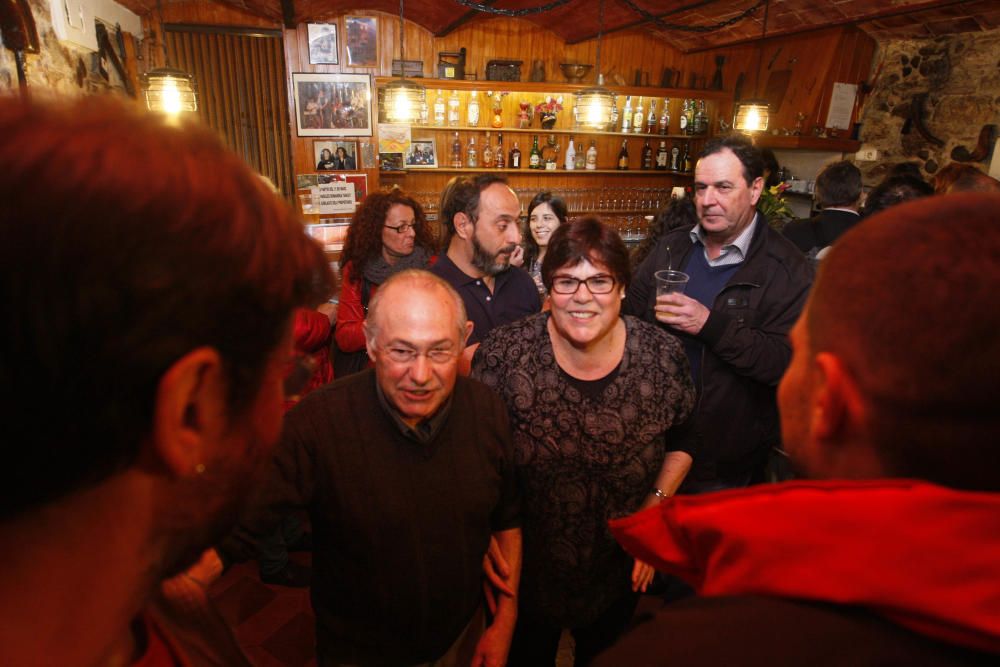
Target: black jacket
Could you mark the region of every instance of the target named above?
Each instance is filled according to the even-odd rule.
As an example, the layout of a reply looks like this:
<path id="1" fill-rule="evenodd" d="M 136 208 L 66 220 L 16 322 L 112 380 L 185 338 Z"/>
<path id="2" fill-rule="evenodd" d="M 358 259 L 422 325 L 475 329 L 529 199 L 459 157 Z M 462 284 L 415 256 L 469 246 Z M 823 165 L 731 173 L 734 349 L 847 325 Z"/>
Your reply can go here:
<path id="1" fill-rule="evenodd" d="M 782 234 L 796 245 L 802 252 L 807 253 L 814 248 L 821 249 L 832 244 L 841 235 L 860 221 L 860 215 L 847 211 L 826 209 L 812 218 L 797 220 L 788 223 L 782 230 Z"/>
<path id="2" fill-rule="evenodd" d="M 791 353 L 787 334 L 803 309 L 814 275 L 809 261 L 793 244 L 769 227 L 760 215 L 750 244 L 748 255 L 714 303 L 709 317 L 696 339 L 704 345 L 701 377 L 692 436 L 700 439 L 695 448 L 698 453 L 690 476 L 695 479 L 736 478 L 756 469 L 765 460 L 769 447 L 781 444 L 775 389 L 789 362 Z M 654 272 L 668 267 L 668 256 L 674 267 L 683 267 L 693 246 L 687 226 L 664 236 L 637 270 L 622 311 L 656 323 L 653 308 L 655 300 Z"/>

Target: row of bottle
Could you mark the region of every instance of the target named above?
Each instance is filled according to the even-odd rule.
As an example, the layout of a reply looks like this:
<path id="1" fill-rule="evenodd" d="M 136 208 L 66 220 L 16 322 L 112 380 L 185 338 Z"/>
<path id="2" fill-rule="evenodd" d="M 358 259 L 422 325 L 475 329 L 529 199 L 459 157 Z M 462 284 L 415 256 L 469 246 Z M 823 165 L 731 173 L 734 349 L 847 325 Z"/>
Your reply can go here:
<path id="1" fill-rule="evenodd" d="M 640 168 L 644 170 L 668 170 L 678 172 L 693 172 L 694 162 L 690 152 L 690 144 L 686 142 L 682 153 L 680 147 L 675 143 L 668 151 L 665 140 L 661 140 L 655 156 L 648 138 L 646 139 L 641 154 Z M 616 161 L 616 170 L 629 170 L 628 140 L 623 140 Z"/>
<path id="2" fill-rule="evenodd" d="M 503 168 L 522 169 L 522 153 L 516 140 L 508 153 L 504 152 L 503 133 L 499 133 L 496 147 L 492 145 L 490 132 L 486 132 L 486 139 L 481 148 L 477 147 L 475 137 L 470 137 L 464 148 L 458 132 L 454 132 L 450 150 L 450 167 L 455 168 Z M 669 170 L 677 172 L 693 172 L 693 163 L 689 144 L 685 143 L 683 154 L 676 142 L 668 151 L 665 140 L 661 140 L 655 155 L 647 137 L 642 150 L 640 168 L 644 170 Z M 538 134 L 533 136 L 533 143 L 526 161 L 528 169 L 554 170 L 559 168 L 558 159 L 560 147 L 551 133 L 547 142 L 540 147 Z M 598 154 L 595 140 L 591 139 L 590 146 L 585 150 L 577 151 L 575 141 L 572 135 L 564 156 L 563 165 L 564 170 L 596 170 Z M 620 170 L 629 170 L 628 140 L 624 139 L 614 165 Z"/>
<path id="3" fill-rule="evenodd" d="M 620 129 L 622 133 L 641 133 L 666 135 L 671 132 L 670 98 L 663 98 L 661 114 L 657 115 L 657 99 L 648 98 L 648 113 L 645 113 L 642 96 L 638 97 L 633 107 L 632 96 L 627 96 L 624 107 L 620 115 L 618 109 L 617 98 L 612 109 L 610 130 L 614 131 L 619 128 L 619 116 L 621 117 Z M 684 98 L 678 123 L 680 134 L 693 135 L 703 135 L 708 133 L 709 120 L 705 100 Z M 461 119 L 461 101 L 456 90 L 452 90 L 449 98 L 445 99 L 441 90 L 438 90 L 433 106 L 433 125 L 440 127 L 459 127 Z M 481 109 L 477 91 L 471 91 L 466 106 L 466 126 L 478 128 L 481 115 Z M 425 102 L 421 110 L 420 124 L 428 125 L 428 109 Z"/>

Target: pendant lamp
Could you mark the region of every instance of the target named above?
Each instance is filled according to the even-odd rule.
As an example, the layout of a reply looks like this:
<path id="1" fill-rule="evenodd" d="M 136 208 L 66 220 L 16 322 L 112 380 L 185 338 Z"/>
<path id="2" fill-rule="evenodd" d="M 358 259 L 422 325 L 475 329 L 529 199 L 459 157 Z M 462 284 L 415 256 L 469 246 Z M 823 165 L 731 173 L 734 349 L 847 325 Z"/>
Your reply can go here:
<path id="1" fill-rule="evenodd" d="M 601 0 L 599 8 L 599 31 L 597 41 L 596 66 L 596 86 L 578 91 L 575 95 L 576 123 L 579 128 L 603 131 L 609 129 L 616 98 L 614 94 L 603 86 L 604 80 L 601 70 L 601 44 L 604 21 L 604 0 Z"/>
<path id="2" fill-rule="evenodd" d="M 142 74 L 141 81 L 147 108 L 151 111 L 164 113 L 174 116 L 182 112 L 193 112 L 197 110 L 197 101 L 194 76 L 175 68 L 164 66 Z M 169 62 L 163 25 L 161 1 L 157 0 L 157 8 L 159 16 L 159 31 L 163 52 L 163 63 Z"/>
<path id="3" fill-rule="evenodd" d="M 424 87 L 403 77 L 405 66 L 404 0 L 400 0 L 399 20 L 400 26 L 400 78 L 391 82 L 384 87 L 382 98 L 382 115 L 388 122 L 410 124 L 418 120 L 426 100 L 426 91 Z"/>
<path id="4" fill-rule="evenodd" d="M 766 30 L 768 17 L 769 1 L 765 5 L 761 40 L 758 47 L 758 65 L 755 83 L 755 98 L 742 101 L 736 104 L 733 126 L 735 130 L 749 133 L 763 131 L 767 129 L 769 121 L 769 105 L 768 101 L 759 97 L 760 82 L 763 50 L 763 41 L 766 36 Z"/>

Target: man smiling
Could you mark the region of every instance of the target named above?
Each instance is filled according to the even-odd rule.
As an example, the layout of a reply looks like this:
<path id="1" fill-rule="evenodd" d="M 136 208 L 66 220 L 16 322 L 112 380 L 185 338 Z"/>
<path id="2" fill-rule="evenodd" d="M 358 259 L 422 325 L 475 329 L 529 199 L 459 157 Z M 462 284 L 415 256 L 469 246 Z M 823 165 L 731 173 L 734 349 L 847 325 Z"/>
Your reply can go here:
<path id="1" fill-rule="evenodd" d="M 662 325 L 683 340 L 691 365 L 692 377 L 699 393 L 693 435 L 699 439 L 695 464 L 681 491 L 698 492 L 743 486 L 760 479 L 769 450 L 780 443 L 775 388 L 791 356 L 787 333 L 802 310 L 813 275 L 805 256 L 771 227 L 755 209 L 763 187 L 761 155 L 744 136 L 734 135 L 709 142 L 695 167 L 695 202 L 700 224 L 667 234 L 638 269 L 622 311 Z M 656 297 L 654 272 L 675 267 L 691 275 L 686 292 Z"/>
<path id="2" fill-rule="evenodd" d="M 425 271 L 408 270 L 389 278 L 372 298 L 365 326 L 367 350 L 376 368 L 344 378 L 307 396 L 286 418 L 285 430 L 255 513 L 244 521 L 245 530 L 220 549 L 231 557 L 246 555 L 249 545 L 288 507 L 304 507 L 310 512 L 314 537 L 314 587 L 312 599 L 317 619 L 318 664 L 323 667 L 346 665 L 504 665 L 516 617 L 515 598 L 502 595 L 489 625 L 482 602 L 482 562 L 492 535 L 511 567 L 510 588 L 517 590 L 520 556 L 519 498 L 512 470 L 511 443 L 505 407 L 484 384 L 458 376 L 459 358 L 470 330 L 460 298 L 444 281 Z"/>

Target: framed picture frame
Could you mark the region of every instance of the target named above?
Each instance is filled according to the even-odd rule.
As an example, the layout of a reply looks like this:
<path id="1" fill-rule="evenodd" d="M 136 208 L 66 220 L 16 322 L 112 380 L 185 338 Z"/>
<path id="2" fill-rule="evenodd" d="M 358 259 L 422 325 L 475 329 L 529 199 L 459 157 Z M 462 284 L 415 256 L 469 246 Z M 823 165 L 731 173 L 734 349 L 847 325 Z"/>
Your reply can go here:
<path id="1" fill-rule="evenodd" d="M 292 73 L 297 136 L 332 136 L 337 137 L 372 136 L 372 78 L 365 74 L 319 73 Z"/>
<path id="2" fill-rule="evenodd" d="M 313 144 L 315 167 L 317 171 L 356 171 L 359 167 L 357 141 L 314 140 Z"/>
<path id="3" fill-rule="evenodd" d="M 349 67 L 376 67 L 378 63 L 377 42 L 378 44 L 377 18 L 366 16 L 345 16 L 345 24 L 346 62 Z"/>
<path id="4" fill-rule="evenodd" d="M 337 24 L 326 23 L 316 24 L 309 23 L 307 29 L 309 48 L 309 64 L 339 64 L 337 29 Z"/>
<path id="5" fill-rule="evenodd" d="M 404 161 L 404 154 L 399 152 L 379 152 L 380 170 L 383 171 L 401 171 L 405 170 Z"/>
<path id="6" fill-rule="evenodd" d="M 431 138 L 429 139 L 412 139 L 408 149 L 405 154 L 405 168 L 435 168 L 438 166 L 435 140 Z"/>

